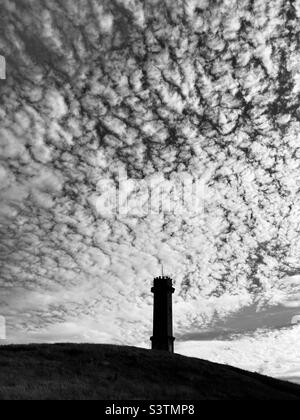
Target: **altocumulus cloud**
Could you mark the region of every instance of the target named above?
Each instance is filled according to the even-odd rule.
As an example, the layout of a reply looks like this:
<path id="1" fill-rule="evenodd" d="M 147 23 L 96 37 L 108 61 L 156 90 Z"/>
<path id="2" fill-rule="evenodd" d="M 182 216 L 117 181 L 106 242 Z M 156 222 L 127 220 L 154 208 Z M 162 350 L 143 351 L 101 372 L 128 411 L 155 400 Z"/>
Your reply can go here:
<path id="1" fill-rule="evenodd" d="M 0 52 L 6 59 L 8 79 L 0 81 L 0 120 L 0 260 L 1 314 L 7 318 L 8 336 L 11 341 L 87 341 L 146 344 L 151 328 L 151 299 L 149 288 L 152 277 L 158 274 L 162 262 L 176 281 L 176 335 L 210 325 L 216 316 L 220 318 L 253 303 L 259 308 L 271 305 L 298 305 L 300 296 L 299 269 L 300 176 L 299 119 L 300 72 L 299 65 L 300 1 L 229 0 L 152 0 L 145 2 L 134 0 L 1 0 Z M 108 182 L 116 186 L 120 169 L 137 184 L 143 180 L 156 183 L 166 180 L 176 183 L 188 175 L 205 185 L 203 204 L 198 214 L 163 212 L 155 214 L 105 212 L 99 204 Z M 132 199 L 140 203 L 143 192 L 137 187 L 131 191 Z"/>

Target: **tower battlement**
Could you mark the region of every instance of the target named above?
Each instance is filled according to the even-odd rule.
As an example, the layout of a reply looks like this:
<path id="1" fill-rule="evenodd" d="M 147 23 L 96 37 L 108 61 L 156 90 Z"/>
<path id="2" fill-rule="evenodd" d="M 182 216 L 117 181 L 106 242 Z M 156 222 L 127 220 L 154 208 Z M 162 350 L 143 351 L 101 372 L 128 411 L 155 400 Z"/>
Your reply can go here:
<path id="1" fill-rule="evenodd" d="M 155 289 L 166 288 L 170 288 L 170 291 L 174 292 L 175 290 L 172 286 L 173 281 L 172 280 L 170 277 L 164 276 L 159 276 L 154 279 L 153 286 L 151 290 L 153 294 L 154 292 L 155 294 Z"/>

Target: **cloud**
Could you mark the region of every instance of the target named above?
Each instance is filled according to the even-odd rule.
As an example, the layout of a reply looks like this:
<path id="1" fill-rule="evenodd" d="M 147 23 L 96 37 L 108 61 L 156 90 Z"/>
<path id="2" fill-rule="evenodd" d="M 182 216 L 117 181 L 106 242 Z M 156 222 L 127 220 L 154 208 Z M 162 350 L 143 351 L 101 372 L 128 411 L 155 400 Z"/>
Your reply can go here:
<path id="1" fill-rule="evenodd" d="M 300 290 L 285 279 L 299 277 L 299 208 L 298 186 L 300 178 L 298 140 L 300 127 L 298 114 L 299 78 L 297 38 L 297 9 L 278 0 L 269 9 L 264 2 L 155 1 L 139 2 L 135 0 L 42 2 L 35 0 L 3 0 L 0 21 L 0 50 L 6 59 L 7 79 L 0 81 L 1 100 L 0 119 L 0 263 L 1 314 L 8 318 L 8 336 L 11 340 L 38 339 L 60 340 L 63 335 L 78 340 L 106 340 L 128 344 L 146 343 L 151 332 L 152 300 L 149 292 L 152 278 L 161 272 L 161 263 L 174 278 L 177 293 L 175 299 L 177 311 L 176 328 L 180 333 L 213 325 L 215 317 L 224 317 L 254 302 L 259 309 L 267 305 L 293 305 L 298 301 Z M 188 176 L 203 186 L 200 206 L 187 211 L 148 212 L 145 184 L 173 185 L 175 209 L 182 207 L 179 185 Z M 120 169 L 131 183 L 128 212 L 119 212 L 109 192 L 117 191 Z"/>
<path id="2" fill-rule="evenodd" d="M 292 324 L 298 324 L 300 321 L 300 315 L 296 315 L 298 316 L 294 316 L 291 321 Z"/>
<path id="3" fill-rule="evenodd" d="M 209 341 L 194 341 L 177 343 L 177 352 L 184 355 L 208 360 L 219 363 L 232 365 L 245 370 L 257 372 L 266 375 L 300 383 L 300 360 L 298 346 L 300 330 L 299 326 L 293 327 L 275 331 L 258 330 L 256 333 L 244 336 L 237 336 L 230 340 L 219 341 L 215 340 Z"/>

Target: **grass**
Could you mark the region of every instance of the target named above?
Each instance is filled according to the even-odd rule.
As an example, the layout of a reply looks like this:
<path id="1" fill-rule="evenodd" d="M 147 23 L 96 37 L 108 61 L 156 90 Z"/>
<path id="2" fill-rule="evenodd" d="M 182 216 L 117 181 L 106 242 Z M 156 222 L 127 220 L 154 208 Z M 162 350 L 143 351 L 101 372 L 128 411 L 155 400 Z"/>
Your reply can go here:
<path id="1" fill-rule="evenodd" d="M 181 356 L 129 347 L 106 345 L 90 345 L 56 344 L 54 345 L 5 346 L 0 347 L 0 400 L 168 400 L 187 400 L 191 399 L 202 400 L 287 400 L 300 399 L 300 386 L 251 373 L 227 366 L 214 364 L 206 361 Z"/>

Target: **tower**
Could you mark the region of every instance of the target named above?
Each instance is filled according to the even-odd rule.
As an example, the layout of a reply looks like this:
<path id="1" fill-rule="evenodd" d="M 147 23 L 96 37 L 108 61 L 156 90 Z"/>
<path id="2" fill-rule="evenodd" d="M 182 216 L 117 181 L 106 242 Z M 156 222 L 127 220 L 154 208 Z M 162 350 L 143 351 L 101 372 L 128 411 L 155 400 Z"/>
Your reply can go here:
<path id="1" fill-rule="evenodd" d="M 175 339 L 173 336 L 173 330 L 172 295 L 175 290 L 172 286 L 172 279 L 165 276 L 154 278 L 154 287 L 152 287 L 151 291 L 154 295 L 153 325 L 153 335 L 151 338 L 153 350 L 163 350 L 174 354 L 174 343 Z"/>

